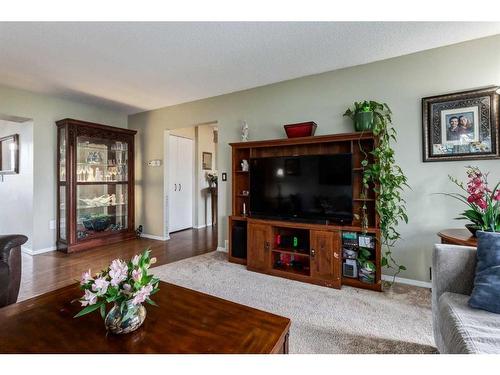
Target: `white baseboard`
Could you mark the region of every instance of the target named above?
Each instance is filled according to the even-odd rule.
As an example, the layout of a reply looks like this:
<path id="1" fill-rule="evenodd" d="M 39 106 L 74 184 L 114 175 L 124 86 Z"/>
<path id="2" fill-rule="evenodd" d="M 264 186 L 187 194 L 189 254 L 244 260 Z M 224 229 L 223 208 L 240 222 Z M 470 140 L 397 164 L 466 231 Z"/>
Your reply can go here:
<path id="1" fill-rule="evenodd" d="M 225 247 L 219 246 L 218 246 L 216 250 L 217 251 L 226 252 L 227 254 L 227 249 Z"/>
<path id="2" fill-rule="evenodd" d="M 432 283 L 418 280 L 404 278 L 396 277 L 395 282 L 419 287 L 428 288 L 430 289 L 432 287 Z M 393 277 L 389 275 L 382 275 L 382 280 L 391 282 L 393 281 Z"/>
<path id="3" fill-rule="evenodd" d="M 55 246 L 39 249 L 34 250 L 30 248 L 23 246 L 21 246 L 21 251 L 26 254 L 32 256 L 41 254 L 57 250 L 57 247 Z"/>
<path id="4" fill-rule="evenodd" d="M 205 224 L 197 226 L 193 226 L 194 229 L 200 229 L 213 226 L 212 223 L 207 223 L 209 224 Z"/>
<path id="5" fill-rule="evenodd" d="M 162 241 L 166 241 L 170 239 L 170 236 L 165 236 L 167 237 L 158 236 L 144 233 L 140 236 L 142 237 L 150 239 Z"/>

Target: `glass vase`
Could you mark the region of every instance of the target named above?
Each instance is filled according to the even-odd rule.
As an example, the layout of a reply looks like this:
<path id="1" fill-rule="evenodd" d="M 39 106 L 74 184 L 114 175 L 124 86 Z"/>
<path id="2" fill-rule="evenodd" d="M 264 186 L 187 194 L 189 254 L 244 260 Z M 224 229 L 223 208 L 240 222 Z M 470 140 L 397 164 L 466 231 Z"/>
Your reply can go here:
<path id="1" fill-rule="evenodd" d="M 119 304 L 115 304 L 105 317 L 105 326 L 107 330 L 115 334 L 124 334 L 132 332 L 139 328 L 143 323 L 146 317 L 146 310 L 144 306 L 140 305 L 133 305 L 129 300 L 122 312 Z"/>

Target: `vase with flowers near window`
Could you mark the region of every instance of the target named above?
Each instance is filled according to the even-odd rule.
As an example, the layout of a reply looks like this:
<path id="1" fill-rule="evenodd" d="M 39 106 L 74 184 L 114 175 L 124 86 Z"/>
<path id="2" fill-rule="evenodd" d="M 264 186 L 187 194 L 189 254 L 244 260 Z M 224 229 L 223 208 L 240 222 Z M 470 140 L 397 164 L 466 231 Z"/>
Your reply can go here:
<path id="1" fill-rule="evenodd" d="M 468 220 L 473 223 L 465 226 L 475 236 L 478 230 L 490 232 L 500 232 L 500 181 L 491 189 L 487 178 L 490 173 L 483 173 L 478 167 L 468 166 L 466 171 L 468 179 L 466 184 L 451 176 L 448 176 L 451 181 L 461 189 L 464 193 L 442 193 L 458 200 L 467 205 L 467 209 L 456 219 Z"/>

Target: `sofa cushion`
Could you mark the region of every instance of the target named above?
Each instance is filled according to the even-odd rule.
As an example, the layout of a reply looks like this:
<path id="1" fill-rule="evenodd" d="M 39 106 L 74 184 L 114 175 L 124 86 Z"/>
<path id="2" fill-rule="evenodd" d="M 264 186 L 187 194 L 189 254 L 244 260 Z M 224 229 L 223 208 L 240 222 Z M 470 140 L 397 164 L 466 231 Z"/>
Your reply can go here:
<path id="1" fill-rule="evenodd" d="M 471 308 L 468 304 L 469 296 L 455 293 L 445 292 L 439 299 L 438 307 L 439 311 L 439 326 L 445 350 L 445 353 L 500 353 L 500 315 L 481 310 Z"/>
<path id="2" fill-rule="evenodd" d="M 0 307 L 1 307 L 7 304 L 8 291 L 9 283 L 9 269 L 7 264 L 0 260 Z"/>
<path id="3" fill-rule="evenodd" d="M 469 304 L 473 308 L 481 309 L 500 314 L 500 233 L 478 231 L 477 234 L 478 239 L 476 271 L 474 281 L 474 285 Z"/>

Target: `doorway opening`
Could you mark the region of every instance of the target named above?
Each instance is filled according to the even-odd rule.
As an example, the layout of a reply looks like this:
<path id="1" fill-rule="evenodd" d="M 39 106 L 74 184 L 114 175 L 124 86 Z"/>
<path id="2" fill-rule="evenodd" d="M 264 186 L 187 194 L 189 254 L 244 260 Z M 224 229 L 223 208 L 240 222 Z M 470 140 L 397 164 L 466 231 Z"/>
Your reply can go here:
<path id="1" fill-rule="evenodd" d="M 33 165 L 33 121 L 30 119 L 0 114 L 0 230 L 0 234 L 22 234 L 28 236 L 28 241 L 23 245 L 22 250 L 31 255 L 35 254 L 33 247 L 33 231 L 34 227 L 33 214 L 33 180 L 34 176 Z"/>
<path id="2" fill-rule="evenodd" d="M 218 132 L 217 122 L 210 122 L 186 128 L 182 128 L 165 131 L 164 142 L 165 149 L 164 160 L 164 237 L 168 239 L 171 234 L 188 229 L 193 230 L 210 230 L 217 236 L 217 154 Z"/>

